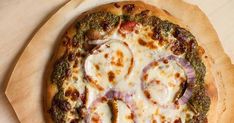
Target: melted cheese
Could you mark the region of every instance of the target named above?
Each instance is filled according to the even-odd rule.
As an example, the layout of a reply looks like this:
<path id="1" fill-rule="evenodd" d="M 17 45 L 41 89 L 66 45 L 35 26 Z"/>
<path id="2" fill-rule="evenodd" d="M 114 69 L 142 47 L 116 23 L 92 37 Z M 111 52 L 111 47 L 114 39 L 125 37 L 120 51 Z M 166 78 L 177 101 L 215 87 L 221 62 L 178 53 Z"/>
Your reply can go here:
<path id="1" fill-rule="evenodd" d="M 88 57 L 86 60 L 85 65 L 85 70 L 87 75 L 91 77 L 92 81 L 94 81 L 103 88 L 106 89 L 110 88 L 118 82 L 124 80 L 127 76 L 129 72 L 130 68 L 132 64 L 132 54 L 130 50 L 127 45 L 126 46 L 123 42 L 116 40 L 112 40 L 102 45 L 90 55 Z"/>
<path id="2" fill-rule="evenodd" d="M 90 95 L 89 93 L 88 107 L 98 97 L 103 96 L 109 89 L 114 88 L 122 92 L 128 92 L 133 93 L 132 98 L 136 108 L 135 111 L 137 121 L 141 123 L 150 123 L 154 121 L 158 123 L 167 122 L 173 122 L 179 118 L 184 123 L 187 116 L 191 117 L 195 114 L 188 109 L 187 105 L 181 105 L 176 107 L 173 102 L 176 94 L 180 88 L 181 80 L 186 79 L 183 69 L 174 61 L 168 61 L 168 63 L 159 62 L 158 66 L 150 68 L 147 72 L 148 76 L 147 80 L 144 82 L 148 85 L 146 89 L 151 96 L 151 100 L 147 98 L 141 87 L 141 82 L 142 70 L 151 62 L 167 56 L 171 54 L 171 51 L 167 49 L 169 44 L 165 43 L 163 45 L 158 41 L 154 41 L 148 36 L 151 31 L 150 27 L 142 27 L 140 24 L 134 29 L 139 31 L 138 35 L 134 32 L 127 34 L 123 36 L 116 31 L 114 34 L 109 37 L 108 43 L 99 47 L 97 51 L 87 57 L 85 65 L 87 74 L 89 76 L 99 85 L 104 89 L 101 91 L 97 90 L 94 86 L 89 86 Z M 118 123 L 128 123 L 133 122 L 127 118 L 131 113 L 130 109 L 122 101 L 118 101 Z M 101 118 L 103 123 L 111 123 L 111 114 L 109 106 L 105 103 L 101 103 L 93 113 L 97 113 Z M 133 55 L 134 60 L 132 69 L 130 73 L 128 73 L 129 68 L 131 65 L 131 59 Z M 149 83 L 153 80 L 157 80 L 160 83 Z M 120 58 L 121 63 L 117 64 Z M 128 45 L 125 45 L 121 42 L 124 42 Z M 115 76 L 111 78 L 111 80 L 109 76 Z M 158 102 L 154 104 L 152 101 Z M 172 37 L 170 40 L 174 40 Z M 183 57 L 182 55 L 178 57 Z"/>

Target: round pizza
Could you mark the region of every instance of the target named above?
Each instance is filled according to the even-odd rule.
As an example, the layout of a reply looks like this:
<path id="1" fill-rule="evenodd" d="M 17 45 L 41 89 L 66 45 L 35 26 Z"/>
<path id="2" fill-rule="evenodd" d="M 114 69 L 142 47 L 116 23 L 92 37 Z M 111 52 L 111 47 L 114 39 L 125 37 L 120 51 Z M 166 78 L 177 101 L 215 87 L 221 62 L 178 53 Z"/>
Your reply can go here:
<path id="1" fill-rule="evenodd" d="M 165 10 L 140 2 L 121 2 L 111 3 L 97 7 L 81 14 L 76 20 L 65 32 L 62 36 L 61 40 L 48 69 L 49 73 L 47 80 L 46 107 L 46 118 L 48 123 L 202 123 L 213 122 L 209 116 L 214 111 L 216 100 L 216 91 L 211 75 L 207 56 L 204 49 L 200 46 L 195 37 L 189 30 L 189 28 Z"/>

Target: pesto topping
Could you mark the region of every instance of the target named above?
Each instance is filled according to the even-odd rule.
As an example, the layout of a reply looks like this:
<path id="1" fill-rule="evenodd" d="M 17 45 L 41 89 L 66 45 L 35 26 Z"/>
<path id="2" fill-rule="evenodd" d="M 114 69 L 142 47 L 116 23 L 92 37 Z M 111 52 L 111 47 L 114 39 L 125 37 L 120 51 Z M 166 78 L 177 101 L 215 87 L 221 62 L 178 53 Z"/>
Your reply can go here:
<path id="1" fill-rule="evenodd" d="M 76 35 L 74 37 L 74 41 L 73 39 L 74 44 L 80 44 L 77 46 L 81 46 L 81 48 L 83 48 L 82 46 L 84 46 L 86 42 L 87 44 L 86 35 L 88 39 L 95 40 L 100 38 L 102 36 L 97 32 L 103 32 L 107 31 L 107 32 L 117 25 L 119 21 L 120 17 L 109 12 L 105 12 L 101 11 L 99 12 L 92 13 L 84 17 L 82 20 L 78 21 L 76 25 L 77 31 Z"/>
<path id="2" fill-rule="evenodd" d="M 67 74 L 67 73 L 69 70 L 70 65 L 67 59 L 63 57 L 59 59 L 55 64 L 51 77 L 53 83 L 57 84 L 58 87 L 61 87 L 63 83 L 63 81 L 65 78 Z"/>
<path id="3" fill-rule="evenodd" d="M 70 104 L 64 99 L 64 96 L 63 91 L 59 91 L 54 97 L 52 101 L 52 105 L 50 110 L 49 111 L 51 115 L 54 122 L 57 123 L 65 123 L 66 115 L 65 115 L 67 111 L 71 108 Z"/>

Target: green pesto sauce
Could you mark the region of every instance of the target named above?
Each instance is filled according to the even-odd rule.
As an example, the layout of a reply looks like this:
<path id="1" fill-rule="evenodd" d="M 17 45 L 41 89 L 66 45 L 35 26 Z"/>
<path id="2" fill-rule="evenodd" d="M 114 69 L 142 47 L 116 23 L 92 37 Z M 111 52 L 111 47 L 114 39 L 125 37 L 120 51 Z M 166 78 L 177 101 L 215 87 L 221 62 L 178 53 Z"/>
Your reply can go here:
<path id="1" fill-rule="evenodd" d="M 58 94 L 57 92 L 53 99 L 51 109 L 49 111 L 51 115 L 54 122 L 57 123 L 65 123 L 66 116 L 64 111 L 61 110 L 58 105 L 59 105 L 57 102 L 57 101 L 62 100 L 64 100 L 64 95 L 63 91 L 59 91 Z"/>
<path id="2" fill-rule="evenodd" d="M 112 28 L 118 24 L 119 20 L 120 19 L 118 15 L 115 15 L 109 12 L 105 12 L 101 11 L 100 12 L 92 13 L 86 16 L 81 20 L 76 23 L 77 33 L 74 38 L 76 40 L 73 40 L 77 42 L 81 45 L 78 46 L 83 46 L 85 42 L 85 34 L 88 30 L 92 29 L 100 31 L 103 31 L 105 29 L 104 26 L 109 26 L 106 28 Z M 107 25 L 104 25 L 105 24 Z"/>
<path id="3" fill-rule="evenodd" d="M 58 60 L 55 64 L 51 77 L 53 83 L 54 83 L 59 87 L 61 87 L 64 79 L 65 79 L 66 75 L 66 71 L 69 69 L 70 65 L 67 59 L 68 58 L 63 57 L 59 59 Z"/>

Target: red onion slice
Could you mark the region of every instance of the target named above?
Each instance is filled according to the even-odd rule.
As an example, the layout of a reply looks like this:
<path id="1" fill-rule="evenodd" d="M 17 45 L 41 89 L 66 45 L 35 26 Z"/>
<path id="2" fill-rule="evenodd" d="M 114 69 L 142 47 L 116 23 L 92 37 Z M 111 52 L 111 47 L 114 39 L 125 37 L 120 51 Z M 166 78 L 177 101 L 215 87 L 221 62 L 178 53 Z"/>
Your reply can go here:
<path id="1" fill-rule="evenodd" d="M 156 63 L 161 62 L 165 59 L 169 60 L 176 61 L 176 62 L 184 71 L 187 79 L 187 83 L 189 84 L 193 84 L 195 81 L 195 71 L 191 65 L 186 59 L 174 56 L 175 55 L 170 55 L 164 58 L 162 58 L 158 60 L 153 61 L 144 67 L 142 71 L 141 82 L 141 87 L 143 91 L 145 91 L 151 83 L 149 81 L 147 85 L 144 79 L 145 73 L 147 73 L 148 70 L 156 64 Z M 192 94 L 192 88 L 188 87 L 187 87 L 183 95 L 178 100 L 179 104 L 181 104 L 182 105 L 187 103 Z M 146 92 L 145 95 L 149 97 L 149 94 L 148 96 Z M 151 101 L 153 102 L 152 99 Z M 161 106 L 163 106 L 162 104 Z"/>
<path id="2" fill-rule="evenodd" d="M 93 101 L 93 102 L 88 109 L 89 114 L 86 118 L 86 122 L 89 123 L 90 123 L 91 119 L 92 110 L 96 109 L 98 105 L 98 104 L 103 103 L 107 103 L 108 101 L 115 100 L 119 100 L 126 104 L 126 105 L 129 109 L 131 112 L 132 117 L 133 115 L 133 119 L 132 119 L 134 123 L 138 123 L 137 121 L 135 112 L 136 108 L 135 104 L 132 100 L 131 97 L 132 99 L 132 94 L 126 93 L 125 93 L 111 89 L 112 90 L 110 90 L 102 97 L 100 97 Z"/>

